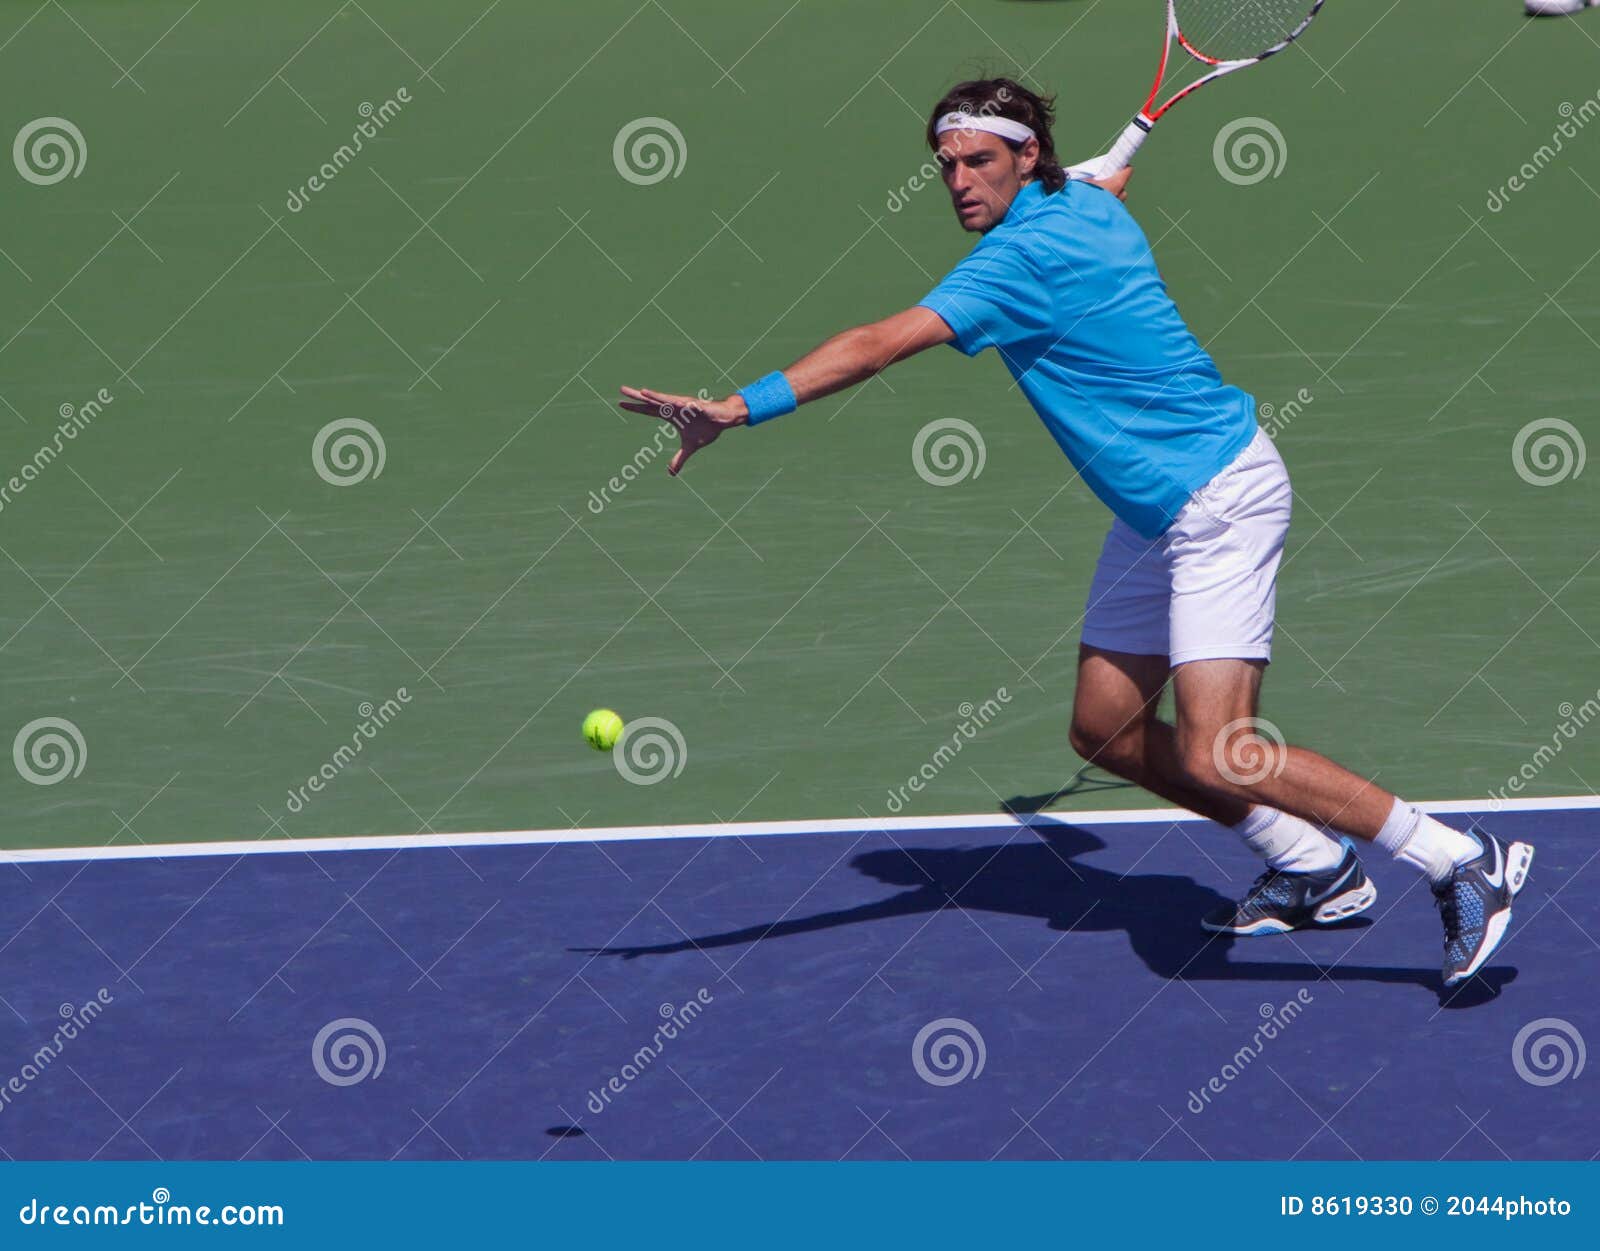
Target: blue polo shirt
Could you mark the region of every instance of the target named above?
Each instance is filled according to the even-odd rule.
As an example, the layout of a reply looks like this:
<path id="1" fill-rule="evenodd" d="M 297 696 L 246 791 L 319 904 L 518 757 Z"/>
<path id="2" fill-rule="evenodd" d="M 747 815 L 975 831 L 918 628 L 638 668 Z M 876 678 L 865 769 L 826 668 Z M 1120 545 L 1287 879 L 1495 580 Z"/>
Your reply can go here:
<path id="1" fill-rule="evenodd" d="M 1075 180 L 1051 195 L 1035 182 L 1023 188 L 1004 217 L 920 304 L 943 318 L 954 334 L 954 346 L 969 356 L 994 346 L 1048 430 L 1089 487 L 1115 514 L 1148 539 L 1162 535 L 1193 493 L 1233 460 L 1258 431 L 1253 397 L 1223 382 L 1216 365 L 1187 328 L 1165 288 L 1142 230 L 1113 194 Z"/>

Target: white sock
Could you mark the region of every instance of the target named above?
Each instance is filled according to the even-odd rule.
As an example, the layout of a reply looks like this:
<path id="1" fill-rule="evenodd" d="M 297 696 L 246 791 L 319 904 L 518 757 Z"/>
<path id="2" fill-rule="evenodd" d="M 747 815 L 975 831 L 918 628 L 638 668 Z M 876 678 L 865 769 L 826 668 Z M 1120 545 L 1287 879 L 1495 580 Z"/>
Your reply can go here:
<path id="1" fill-rule="evenodd" d="M 1344 855 L 1342 845 L 1317 827 L 1297 817 L 1263 805 L 1253 805 L 1244 820 L 1232 827 L 1250 849 L 1265 860 L 1270 867 L 1285 872 L 1325 872 L 1337 867 Z"/>
<path id="2" fill-rule="evenodd" d="M 1421 871 L 1435 884 L 1449 877 L 1456 866 L 1478 857 L 1484 850 L 1475 838 L 1456 831 L 1398 798 L 1374 842 L 1396 859 Z"/>

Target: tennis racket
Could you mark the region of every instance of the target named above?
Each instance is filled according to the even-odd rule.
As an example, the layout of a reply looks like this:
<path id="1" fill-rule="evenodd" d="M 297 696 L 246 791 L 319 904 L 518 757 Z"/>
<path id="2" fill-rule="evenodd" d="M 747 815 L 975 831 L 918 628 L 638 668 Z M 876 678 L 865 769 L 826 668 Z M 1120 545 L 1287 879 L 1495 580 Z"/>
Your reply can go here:
<path id="1" fill-rule="evenodd" d="M 1166 26 L 1160 61 L 1151 90 L 1143 106 L 1106 154 L 1066 169 L 1071 177 L 1104 178 L 1128 165 L 1157 121 L 1177 103 L 1207 83 L 1256 64 L 1283 50 L 1307 28 L 1325 0 L 1165 0 Z M 1200 77 L 1177 89 L 1158 105 L 1157 99 L 1166 81 L 1174 43 L 1199 65 Z"/>

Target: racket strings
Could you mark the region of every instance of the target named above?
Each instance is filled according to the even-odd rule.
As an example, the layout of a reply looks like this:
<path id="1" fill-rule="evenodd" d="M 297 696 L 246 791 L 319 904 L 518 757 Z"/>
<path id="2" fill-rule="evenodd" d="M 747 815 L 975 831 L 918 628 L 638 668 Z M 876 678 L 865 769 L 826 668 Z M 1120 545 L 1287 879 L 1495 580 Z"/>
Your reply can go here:
<path id="1" fill-rule="evenodd" d="M 1215 61 L 1243 60 L 1258 57 L 1295 35 L 1305 26 L 1320 5 L 1320 0 L 1173 0 L 1179 34 L 1191 50 Z"/>

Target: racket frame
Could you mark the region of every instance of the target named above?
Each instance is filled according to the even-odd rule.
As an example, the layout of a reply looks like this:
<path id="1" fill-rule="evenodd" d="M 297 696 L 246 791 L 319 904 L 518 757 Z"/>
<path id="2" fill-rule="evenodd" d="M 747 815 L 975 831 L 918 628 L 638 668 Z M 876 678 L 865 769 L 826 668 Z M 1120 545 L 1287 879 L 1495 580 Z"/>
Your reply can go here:
<path id="1" fill-rule="evenodd" d="M 1178 22 L 1176 0 L 1165 0 L 1165 29 L 1160 60 L 1151 88 L 1144 104 L 1104 156 L 1067 169 L 1067 174 L 1079 177 L 1104 177 L 1128 165 L 1157 121 L 1175 104 L 1209 82 L 1262 61 L 1286 48 L 1305 30 L 1323 6 L 1324 0 L 1313 0 L 1306 16 L 1294 29 L 1265 51 L 1247 58 L 1222 61 L 1202 52 L 1189 42 Z M 1165 77 L 1174 41 L 1196 60 L 1213 68 L 1194 82 L 1179 90 L 1158 106 L 1155 102 Z"/>

